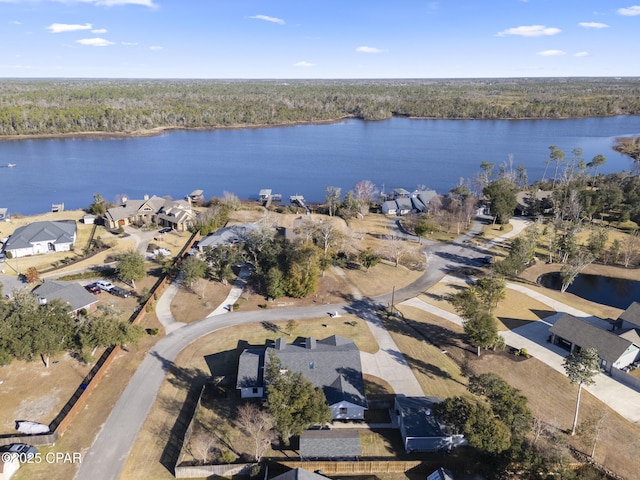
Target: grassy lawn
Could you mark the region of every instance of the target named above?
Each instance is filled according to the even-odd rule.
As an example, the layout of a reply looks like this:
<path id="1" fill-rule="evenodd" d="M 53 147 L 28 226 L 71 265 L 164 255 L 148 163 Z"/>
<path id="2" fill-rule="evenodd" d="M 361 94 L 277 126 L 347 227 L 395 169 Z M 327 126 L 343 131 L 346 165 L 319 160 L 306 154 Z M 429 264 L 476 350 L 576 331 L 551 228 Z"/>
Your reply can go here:
<path id="1" fill-rule="evenodd" d="M 415 308 L 400 306 L 399 310 L 403 313 L 405 319 L 391 318 L 384 319 L 384 324 L 412 369 L 425 394 L 445 398 L 451 396 L 462 395 L 466 393 L 466 380 L 461 371 L 459 364 L 450 356 L 449 352 L 453 347 L 453 343 L 443 344 L 441 337 L 436 339 L 437 331 L 442 328 L 437 325 L 440 319 L 431 314 Z M 453 339 L 456 334 L 451 334 Z"/>
<path id="2" fill-rule="evenodd" d="M 503 225 L 488 223 L 483 227 L 482 232 L 480 236 L 483 241 L 488 241 L 500 236 L 507 234 L 513 230 L 513 225 L 509 223 L 510 224 Z"/>
<path id="3" fill-rule="evenodd" d="M 196 287 L 198 295 L 185 286 L 180 286 L 178 292 L 171 303 L 171 313 L 178 322 L 190 323 L 204 318 L 218 307 L 224 300 L 231 289 L 231 284 L 225 285 L 219 282 L 209 281 L 202 279 L 198 281 L 205 288 Z"/>
<path id="4" fill-rule="evenodd" d="M 84 456 L 109 415 L 113 407 L 149 348 L 158 340 L 160 336 L 145 336 L 137 347 L 121 352 L 116 358 L 96 389 L 90 395 L 86 404 L 79 414 L 70 424 L 63 436 L 59 438 L 55 446 L 38 448 L 39 452 L 44 455 L 49 452 L 59 452 L 66 453 L 79 452 Z M 51 465 L 43 462 L 39 464 L 23 465 L 12 478 L 16 480 L 27 480 L 45 478 L 52 480 L 67 480 L 73 478 L 78 464 L 59 464 Z M 159 323 L 153 314 L 147 314 L 141 325 L 144 328 L 160 327 Z M 72 390 L 76 389 L 81 379 L 75 378 Z M 38 367 L 30 366 L 31 370 Z"/>
<path id="5" fill-rule="evenodd" d="M 364 321 L 352 316 L 343 316 L 329 321 L 325 318 L 301 321 L 289 332 L 287 322 L 259 325 L 244 325 L 225 329 L 200 338 L 179 354 L 175 362 L 175 367 L 166 378 L 123 471 L 121 479 L 171 479 L 174 475 L 166 468 L 172 468 L 177 460 L 179 445 L 178 438 L 186 427 L 183 422 L 188 421 L 194 406 L 191 402 L 197 397 L 201 385 L 212 376 L 227 376 L 233 386 L 240 352 L 250 345 L 264 345 L 266 339 L 275 339 L 281 336 L 290 342 L 301 336 L 313 336 L 320 339 L 335 334 L 352 339 L 361 350 L 374 354 L 379 348 Z M 219 425 L 227 424 L 229 420 L 220 412 Z M 236 402 L 240 399 L 234 392 L 228 397 Z M 207 422 L 215 421 L 210 418 Z"/>
<path id="6" fill-rule="evenodd" d="M 357 270 L 344 268 L 343 270 L 350 283 L 358 289 L 363 294 L 371 297 L 391 292 L 390 291 L 393 285 L 397 289 L 412 283 L 425 272 L 419 271 L 411 270 L 401 265 L 397 267 L 389 262 L 381 262 L 367 271 L 363 269 Z"/>
<path id="7" fill-rule="evenodd" d="M 565 431 L 571 427 L 575 405 L 577 387 L 571 385 L 566 377 L 533 358 L 519 362 L 511 361 L 504 355 L 485 355 L 479 359 L 474 359 L 470 363 L 470 368 L 477 373 L 493 372 L 499 375 L 513 386 L 521 390 L 527 396 L 533 415 L 553 428 Z M 585 426 L 604 417 L 595 455 L 595 461 L 606 466 L 624 478 L 631 479 L 637 478 L 637 459 L 640 454 L 640 426 L 635 425 L 623 418 L 587 392 L 583 391 L 580 412 L 580 425 L 583 425 L 582 433 L 573 438 L 568 435 L 561 437 L 583 452 L 591 453 L 594 429 Z"/>

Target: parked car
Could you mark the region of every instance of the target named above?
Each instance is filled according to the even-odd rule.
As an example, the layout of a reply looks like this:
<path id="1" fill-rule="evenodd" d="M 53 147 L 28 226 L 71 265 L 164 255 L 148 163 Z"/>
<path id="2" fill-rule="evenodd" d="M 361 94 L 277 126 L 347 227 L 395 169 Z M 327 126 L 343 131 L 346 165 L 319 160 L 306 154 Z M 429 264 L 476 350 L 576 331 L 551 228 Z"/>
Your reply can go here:
<path id="1" fill-rule="evenodd" d="M 112 283 L 104 280 L 100 280 L 94 284 L 102 290 L 109 292 L 115 287 Z"/>
<path id="2" fill-rule="evenodd" d="M 95 295 L 100 294 L 102 290 L 100 290 L 102 289 L 95 284 L 97 283 L 93 283 L 85 286 L 85 289 L 91 293 Z"/>
<path id="3" fill-rule="evenodd" d="M 130 296 L 130 292 L 122 288 L 115 286 L 109 291 L 109 292 L 114 295 L 124 298 L 128 298 Z"/>
<path id="4" fill-rule="evenodd" d="M 170 227 L 166 227 L 161 229 L 158 231 L 162 234 L 171 232 L 172 230 L 172 228 Z"/>
<path id="5" fill-rule="evenodd" d="M 11 453 L 15 453 L 21 455 L 26 456 L 26 458 L 33 458 L 37 452 L 37 450 L 34 446 L 21 443 L 10 444 L 6 450 L 4 450 Z"/>

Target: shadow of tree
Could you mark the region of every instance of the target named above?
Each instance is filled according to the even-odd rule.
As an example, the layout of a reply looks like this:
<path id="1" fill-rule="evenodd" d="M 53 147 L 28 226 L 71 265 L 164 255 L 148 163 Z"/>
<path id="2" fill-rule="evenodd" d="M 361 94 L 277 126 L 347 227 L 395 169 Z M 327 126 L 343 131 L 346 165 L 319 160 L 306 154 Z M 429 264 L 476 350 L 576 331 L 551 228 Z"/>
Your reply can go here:
<path id="1" fill-rule="evenodd" d="M 421 360 L 408 355 L 404 355 L 406 360 L 412 368 L 414 368 L 418 370 L 427 376 L 431 378 L 439 377 L 444 379 L 453 381 L 461 385 L 466 386 L 464 383 L 453 377 L 452 377 L 450 373 L 442 369 L 435 365 L 427 363 Z"/>
<path id="2" fill-rule="evenodd" d="M 167 470 L 173 474 L 175 466 L 178 460 L 186 432 L 195 410 L 202 388 L 209 376 L 199 369 L 178 367 L 171 361 L 152 351 L 150 354 L 162 362 L 163 369 L 168 373 L 167 382 L 187 392 L 183 402 L 167 397 L 159 397 L 160 404 L 165 411 L 171 414 L 171 418 L 175 418 L 174 424 L 168 423 L 157 427 L 156 435 L 167 440 L 161 455 L 160 462 Z"/>

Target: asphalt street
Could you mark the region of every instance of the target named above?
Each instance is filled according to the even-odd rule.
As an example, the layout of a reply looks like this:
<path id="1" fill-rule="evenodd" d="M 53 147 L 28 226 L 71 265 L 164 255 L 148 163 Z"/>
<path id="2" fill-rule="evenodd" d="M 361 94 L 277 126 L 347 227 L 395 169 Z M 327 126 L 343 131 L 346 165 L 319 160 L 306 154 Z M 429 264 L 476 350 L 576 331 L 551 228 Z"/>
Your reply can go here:
<path id="1" fill-rule="evenodd" d="M 150 350 L 125 389 L 83 460 L 75 478 L 79 480 L 114 480 L 118 478 L 140 430 L 153 405 L 162 382 L 178 354 L 191 343 L 204 335 L 229 326 L 250 323 L 311 319 L 326 316 L 328 312 L 352 313 L 366 319 L 378 307 L 400 302 L 416 296 L 425 291 L 454 269 L 462 267 L 477 268 L 487 253 L 484 249 L 472 246 L 467 242 L 481 231 L 482 224 L 475 221 L 470 232 L 450 244 L 426 243 L 424 250 L 428 262 L 425 274 L 412 284 L 376 298 L 359 300 L 349 303 L 285 309 L 236 312 L 210 317 L 174 330 L 161 340 Z"/>

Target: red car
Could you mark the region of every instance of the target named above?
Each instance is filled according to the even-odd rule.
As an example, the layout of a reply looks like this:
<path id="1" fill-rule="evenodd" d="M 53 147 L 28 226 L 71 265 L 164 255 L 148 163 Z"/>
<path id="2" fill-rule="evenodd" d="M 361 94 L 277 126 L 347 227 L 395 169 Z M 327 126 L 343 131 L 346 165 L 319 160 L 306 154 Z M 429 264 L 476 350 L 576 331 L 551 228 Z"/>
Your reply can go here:
<path id="1" fill-rule="evenodd" d="M 88 291 L 94 294 L 95 295 L 100 294 L 102 290 L 94 283 L 91 284 L 87 285 L 86 284 L 85 289 Z"/>

